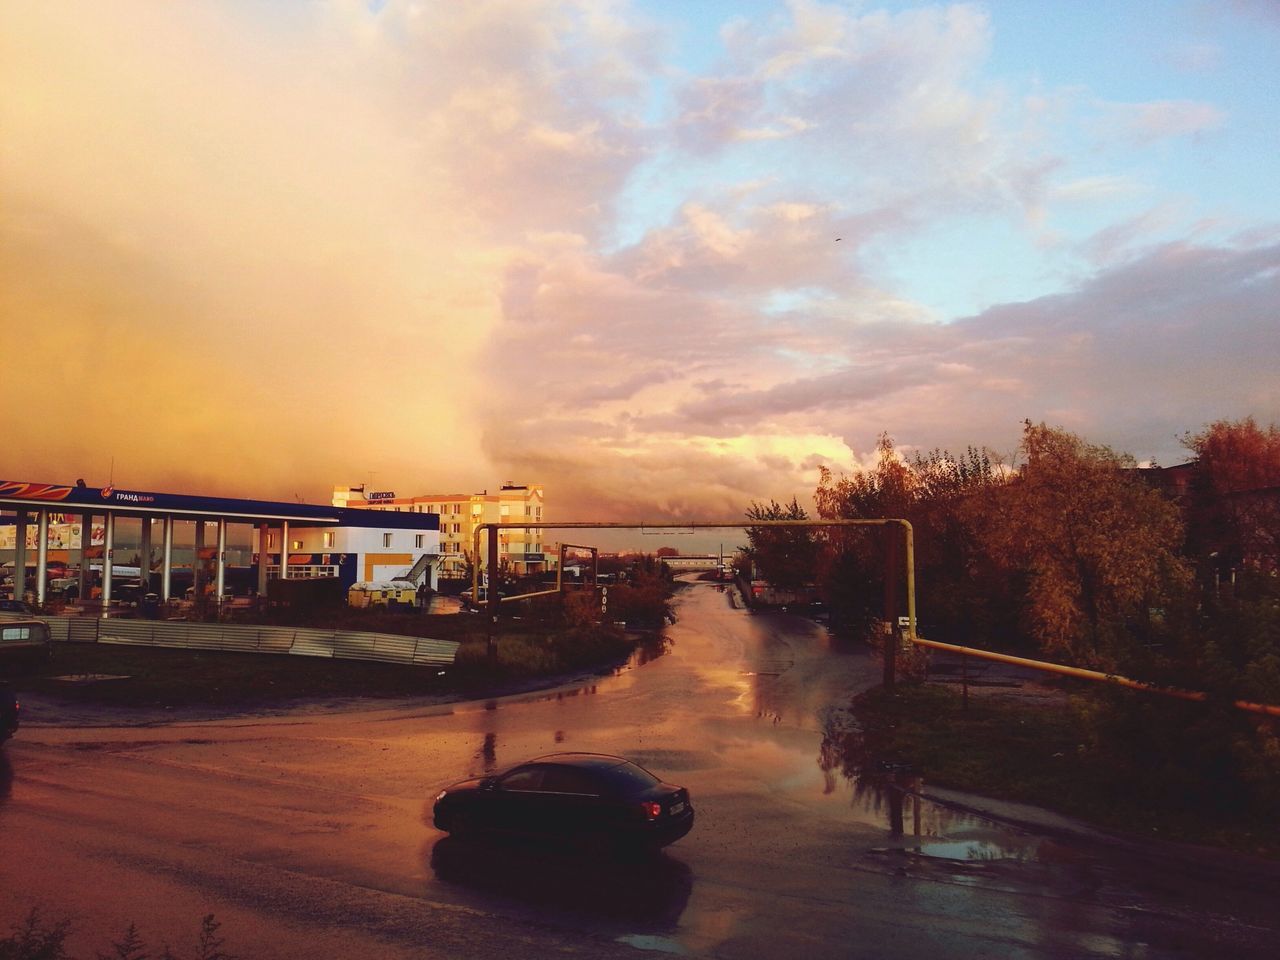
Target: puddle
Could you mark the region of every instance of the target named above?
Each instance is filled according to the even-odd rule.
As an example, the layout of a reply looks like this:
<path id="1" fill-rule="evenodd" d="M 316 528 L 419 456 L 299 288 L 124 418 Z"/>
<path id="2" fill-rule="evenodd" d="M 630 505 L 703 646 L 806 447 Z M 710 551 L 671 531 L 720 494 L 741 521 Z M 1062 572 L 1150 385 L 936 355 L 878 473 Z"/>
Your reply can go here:
<path id="1" fill-rule="evenodd" d="M 637 669 L 666 655 L 671 650 L 672 642 L 665 634 L 646 638 L 639 643 L 626 660 L 615 667 L 607 674 L 591 674 L 589 678 L 575 683 L 571 681 L 562 686 L 550 689 L 537 689 L 526 692 L 514 692 L 482 701 L 464 701 L 448 705 L 439 712 L 452 713 L 468 713 L 480 710 L 487 711 L 497 710 L 504 704 L 524 704 L 563 700 L 575 697 L 594 695 L 613 681 L 626 676 Z M 539 681 L 535 680 L 529 684 L 536 687 Z"/>
<path id="2" fill-rule="evenodd" d="M 131 679 L 130 675 L 94 674 L 79 674 L 75 675 L 67 675 L 52 677 L 53 680 L 66 683 L 79 684 L 83 684 L 94 683 L 103 681 Z"/>
<path id="3" fill-rule="evenodd" d="M 826 777 L 827 793 L 849 791 L 851 811 L 859 822 L 887 828 L 891 844 L 874 848 L 877 853 L 899 852 L 910 857 L 955 864 L 990 864 L 1000 862 L 1039 862 L 1042 840 L 1032 834 L 926 798 L 927 785 L 908 763 L 882 754 L 877 743 L 869 742 L 847 710 L 833 710 L 823 717 L 824 736 L 817 763 Z"/>
<path id="4" fill-rule="evenodd" d="M 683 946 L 670 938 L 658 936 L 636 934 L 618 937 L 617 942 L 639 949 L 657 952 L 682 955 L 687 952 Z"/>
<path id="5" fill-rule="evenodd" d="M 1002 847 L 983 841 L 947 841 L 940 840 L 924 842 L 916 850 L 921 856 L 956 861 L 991 861 L 1020 858 L 1008 856 Z"/>

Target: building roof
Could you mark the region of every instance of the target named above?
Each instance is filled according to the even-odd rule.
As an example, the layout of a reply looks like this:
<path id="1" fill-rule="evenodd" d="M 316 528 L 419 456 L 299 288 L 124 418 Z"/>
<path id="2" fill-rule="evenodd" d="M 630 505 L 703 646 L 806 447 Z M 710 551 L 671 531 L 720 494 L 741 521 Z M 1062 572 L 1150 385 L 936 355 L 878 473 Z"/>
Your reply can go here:
<path id="1" fill-rule="evenodd" d="M 438 530 L 439 518 L 433 514 L 383 512 L 310 504 L 117 489 L 113 487 L 92 488 L 79 484 L 72 485 L 0 480 L 0 507 L 43 509 L 69 513 L 111 513 L 128 516 L 171 515 L 194 520 L 223 518 L 233 522 L 268 523 L 285 521 L 303 526 L 343 526 L 371 528 Z"/>

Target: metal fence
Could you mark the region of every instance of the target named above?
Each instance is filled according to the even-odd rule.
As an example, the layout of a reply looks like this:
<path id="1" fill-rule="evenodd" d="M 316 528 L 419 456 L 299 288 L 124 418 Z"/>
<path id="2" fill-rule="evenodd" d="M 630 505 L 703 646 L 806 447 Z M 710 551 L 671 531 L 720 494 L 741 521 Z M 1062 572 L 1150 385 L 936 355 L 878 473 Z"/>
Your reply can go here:
<path id="1" fill-rule="evenodd" d="M 38 619 L 48 624 L 53 642 L 91 642 L 235 652 L 270 653 L 419 665 L 448 665 L 453 663 L 459 643 L 454 641 L 386 634 L 287 627 L 277 627 L 161 620 L 7 616 L 0 613 L 0 619 Z"/>

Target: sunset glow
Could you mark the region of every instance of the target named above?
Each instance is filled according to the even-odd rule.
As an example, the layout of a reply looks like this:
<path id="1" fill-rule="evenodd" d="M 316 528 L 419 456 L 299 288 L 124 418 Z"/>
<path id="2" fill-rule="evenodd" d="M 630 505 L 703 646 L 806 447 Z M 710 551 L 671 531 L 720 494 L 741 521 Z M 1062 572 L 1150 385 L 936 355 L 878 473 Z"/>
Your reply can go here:
<path id="1" fill-rule="evenodd" d="M 1280 291 L 1279 6 L 1264 2 L 1146 4 L 767 2 L 564 0 L 466 2 L 119 3 L 5 4 L 0 10 L 0 298 L 7 474 L 31 480 L 326 502 L 335 483 L 415 493 L 491 489 L 506 480 L 543 483 L 554 517 L 579 520 L 739 517 L 751 499 L 809 497 L 823 464 L 838 472 L 867 461 L 884 430 L 906 451 L 981 445 L 1012 452 L 1025 419 L 1044 420 L 1166 465 L 1187 458 L 1177 437 L 1220 417 L 1280 421 Z"/>

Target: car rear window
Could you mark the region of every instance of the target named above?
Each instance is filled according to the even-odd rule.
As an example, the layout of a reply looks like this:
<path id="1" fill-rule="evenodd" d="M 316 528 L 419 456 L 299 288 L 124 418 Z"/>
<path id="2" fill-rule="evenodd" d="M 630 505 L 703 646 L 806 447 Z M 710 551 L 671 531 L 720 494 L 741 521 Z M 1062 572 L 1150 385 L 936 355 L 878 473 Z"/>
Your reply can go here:
<path id="1" fill-rule="evenodd" d="M 608 769 L 607 774 L 612 784 L 621 792 L 630 793 L 648 789 L 662 782 L 647 771 L 630 761 Z"/>

